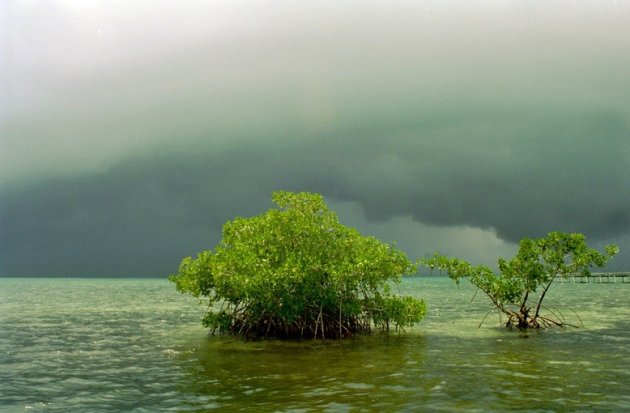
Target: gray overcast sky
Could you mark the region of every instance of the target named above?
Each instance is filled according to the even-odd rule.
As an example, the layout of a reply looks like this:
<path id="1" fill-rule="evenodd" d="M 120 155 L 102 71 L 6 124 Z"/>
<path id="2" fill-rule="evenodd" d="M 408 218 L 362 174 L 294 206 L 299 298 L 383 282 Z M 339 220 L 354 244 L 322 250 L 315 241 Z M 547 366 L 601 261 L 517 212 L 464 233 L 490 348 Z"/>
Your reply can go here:
<path id="1" fill-rule="evenodd" d="M 321 192 L 344 223 L 387 241 L 395 241 L 413 260 L 439 251 L 487 264 L 514 253 L 518 239 L 557 230 L 583 232 L 595 246 L 617 242 L 623 251 L 609 268 L 630 270 L 630 3 L 619 1 L 345 1 L 139 1 L 4 0 L 0 6 L 0 275 L 87 275 L 163 276 L 175 270 L 181 258 L 217 244 L 223 222 L 237 215 L 256 215 L 269 208 L 273 189 Z"/>

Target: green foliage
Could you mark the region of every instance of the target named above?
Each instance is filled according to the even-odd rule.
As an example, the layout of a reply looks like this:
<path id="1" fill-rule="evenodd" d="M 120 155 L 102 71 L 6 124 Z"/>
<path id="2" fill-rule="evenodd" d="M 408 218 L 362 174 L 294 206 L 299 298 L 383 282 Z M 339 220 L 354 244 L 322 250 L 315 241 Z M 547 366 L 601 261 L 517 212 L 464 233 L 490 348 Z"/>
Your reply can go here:
<path id="1" fill-rule="evenodd" d="M 328 209 L 321 195 L 310 193 L 274 192 L 273 201 L 280 207 L 251 218 L 236 218 L 224 225 L 222 239 L 213 252 L 204 250 L 196 259 L 184 258 L 177 274 L 169 277 L 175 284 L 178 291 L 208 298 L 210 305 L 202 323 L 217 332 L 248 336 L 283 337 L 345 337 L 361 332 L 368 332 L 373 325 L 386 329 L 392 324 L 397 328 L 409 326 L 421 319 L 427 311 L 424 302 L 410 297 L 399 297 L 391 294 L 387 285 L 399 282 L 401 276 L 417 270 L 402 252 L 371 237 L 362 236 L 357 230 L 341 225 L 335 213 Z"/>
<path id="2" fill-rule="evenodd" d="M 541 315 L 542 303 L 551 285 L 557 277 L 575 273 L 590 275 L 590 268 L 594 266 L 599 267 L 605 266 L 608 260 L 618 252 L 618 247 L 614 245 L 607 246 L 604 253 L 588 247 L 584 235 L 577 233 L 572 234 L 553 232 L 543 238 L 535 240 L 526 238 L 521 241 L 517 255 L 510 260 L 500 259 L 498 263 L 500 273 L 496 274 L 489 268 L 482 265 L 474 266 L 465 261 L 455 258 L 447 258 L 436 253 L 433 257 L 420 262 L 432 269 L 436 267 L 447 271 L 448 275 L 457 283 L 463 278 L 467 279 L 480 290 L 484 292 L 500 312 L 508 316 L 507 325 L 521 328 L 540 327 L 552 325 L 562 326 L 567 325 L 559 315 L 553 312 L 549 315 Z M 539 295 L 534 298 L 534 305 L 529 302 L 537 291 Z"/>
<path id="3" fill-rule="evenodd" d="M 194 260 L 190 257 L 183 259 L 179 267 L 179 275 L 168 278 L 175 283 L 177 291 L 184 293 L 188 293 L 196 297 L 203 296 L 210 296 L 214 285 L 214 281 L 211 270 L 211 264 L 212 255 L 210 251 L 202 251 Z"/>

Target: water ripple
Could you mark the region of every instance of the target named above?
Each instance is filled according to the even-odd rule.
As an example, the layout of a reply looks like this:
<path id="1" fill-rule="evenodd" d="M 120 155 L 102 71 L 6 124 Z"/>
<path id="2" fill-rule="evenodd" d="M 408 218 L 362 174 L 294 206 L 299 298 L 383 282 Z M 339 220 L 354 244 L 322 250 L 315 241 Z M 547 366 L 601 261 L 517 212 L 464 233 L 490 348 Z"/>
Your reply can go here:
<path id="1" fill-rule="evenodd" d="M 591 290 L 565 283 L 554 292 L 566 306 L 579 307 L 585 328 L 529 334 L 527 339 L 488 323 L 480 329 L 476 328 L 488 305 L 481 300 L 470 305 L 471 291 L 462 286 L 459 291 L 442 280 L 412 280 L 402 284 L 402 291 L 426 298 L 432 311 L 425 321 L 406 335 L 375 335 L 342 342 L 245 342 L 227 337 L 207 337 L 199 322 L 203 309 L 161 280 L 0 279 L 0 411 L 65 412 L 250 411 L 255 407 L 257 411 L 431 411 L 580 410 L 621 411 L 630 409 L 630 397 L 625 392 L 630 381 L 630 313 L 627 307 L 627 286 L 599 286 Z"/>

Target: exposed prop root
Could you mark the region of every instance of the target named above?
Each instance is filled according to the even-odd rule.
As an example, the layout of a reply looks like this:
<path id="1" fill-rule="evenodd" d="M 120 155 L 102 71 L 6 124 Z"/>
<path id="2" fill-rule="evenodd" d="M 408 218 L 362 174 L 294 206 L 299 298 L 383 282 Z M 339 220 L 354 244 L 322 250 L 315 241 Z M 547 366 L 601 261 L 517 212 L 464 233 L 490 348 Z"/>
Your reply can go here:
<path id="1" fill-rule="evenodd" d="M 578 328 L 580 326 L 566 322 L 562 313 L 557 310 L 554 311 L 547 309 L 551 314 L 551 316 L 547 315 L 539 315 L 536 317 L 530 317 L 521 313 L 512 311 L 505 311 L 508 316 L 508 320 L 505 325 L 510 328 L 516 327 L 520 330 L 535 329 L 547 328 L 553 326 L 562 328 L 571 327 Z"/>

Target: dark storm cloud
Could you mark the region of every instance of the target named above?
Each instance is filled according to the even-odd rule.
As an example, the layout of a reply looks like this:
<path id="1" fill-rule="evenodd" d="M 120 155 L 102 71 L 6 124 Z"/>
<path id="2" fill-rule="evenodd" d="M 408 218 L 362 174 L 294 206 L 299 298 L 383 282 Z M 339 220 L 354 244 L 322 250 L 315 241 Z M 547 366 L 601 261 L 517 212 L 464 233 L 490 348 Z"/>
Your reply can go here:
<path id="1" fill-rule="evenodd" d="M 473 124 L 460 124 L 454 131 L 450 121 L 443 124 L 419 123 L 391 129 L 362 125 L 316 140 L 262 136 L 258 143 L 166 147 L 150 156 L 125 159 L 105 172 L 47 180 L 31 186 L 2 191 L 2 273 L 7 274 L 37 274 L 42 272 L 71 275 L 124 274 L 159 275 L 174 269 L 180 258 L 217 244 L 222 224 L 237 215 L 254 215 L 267 209 L 271 192 L 276 189 L 317 191 L 334 201 L 351 201 L 360 204 L 370 220 L 385 220 L 397 216 L 410 216 L 419 222 L 436 225 L 491 228 L 509 242 L 528 236 L 539 236 L 553 230 L 585 232 L 595 242 L 629 234 L 630 210 L 630 188 L 625 175 L 628 164 L 628 125 L 613 115 L 599 114 L 549 118 L 543 114 L 527 117 L 478 113 Z"/>
<path id="2" fill-rule="evenodd" d="M 630 189 L 627 177 L 630 160 L 630 54 L 626 45 L 630 32 L 629 7 L 610 0 L 591 4 L 489 1 L 472 4 L 457 1 L 381 2 L 216 2 L 186 3 L 113 1 L 105 3 L 52 1 L 32 2 L 6 1 L 0 10 L 2 41 L 0 139 L 0 275 L 163 275 L 175 269 L 179 258 L 213 246 L 219 240 L 222 223 L 236 215 L 258 214 L 270 206 L 270 193 L 276 189 L 316 191 L 345 210 L 358 225 L 379 229 L 387 239 L 397 240 L 396 228 L 419 228 L 419 234 L 405 233 L 406 246 L 421 256 L 435 251 L 428 238 L 446 232 L 451 240 L 461 235 L 462 254 L 475 249 L 485 236 L 497 239 L 504 250 L 524 236 L 538 236 L 554 230 L 583 232 L 598 245 L 617 241 L 624 252 L 615 260 L 617 268 L 630 269 Z M 482 248 L 478 256 L 484 262 L 497 256 Z"/>

